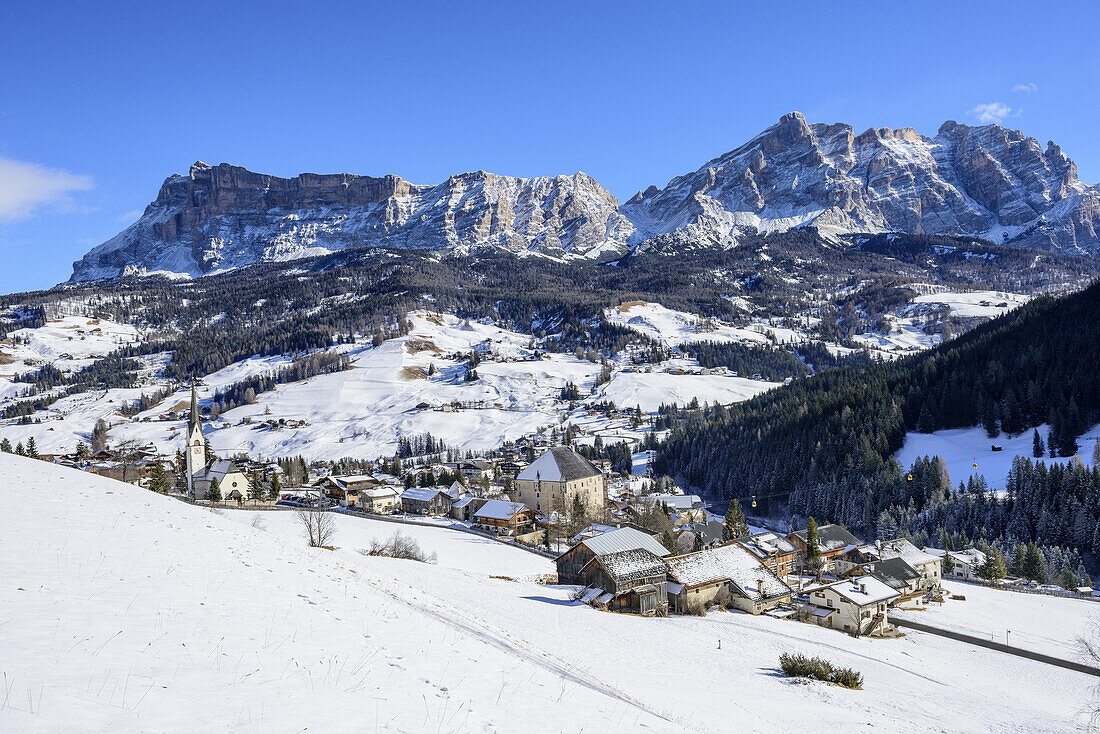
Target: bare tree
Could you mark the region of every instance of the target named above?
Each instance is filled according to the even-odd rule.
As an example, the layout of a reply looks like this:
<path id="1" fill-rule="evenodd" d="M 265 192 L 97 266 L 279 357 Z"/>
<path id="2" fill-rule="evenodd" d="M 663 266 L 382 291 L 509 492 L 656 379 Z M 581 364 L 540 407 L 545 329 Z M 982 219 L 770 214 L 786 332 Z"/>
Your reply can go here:
<path id="1" fill-rule="evenodd" d="M 304 530 L 310 547 L 331 547 L 331 542 L 335 532 L 335 523 L 331 514 L 317 507 L 302 508 L 295 513 Z"/>
<path id="2" fill-rule="evenodd" d="M 367 555 L 414 560 L 426 563 L 435 563 L 437 558 L 435 553 L 427 554 L 422 550 L 416 540 L 399 532 L 395 532 L 388 540 L 372 539 L 370 546 L 365 552 Z"/>
<path id="3" fill-rule="evenodd" d="M 1094 618 L 1087 633 L 1077 638 L 1079 657 L 1084 664 L 1100 668 L 1100 626 Z M 1093 689 L 1092 696 L 1084 708 L 1084 712 L 1089 716 L 1089 731 L 1100 731 L 1100 688 Z"/>

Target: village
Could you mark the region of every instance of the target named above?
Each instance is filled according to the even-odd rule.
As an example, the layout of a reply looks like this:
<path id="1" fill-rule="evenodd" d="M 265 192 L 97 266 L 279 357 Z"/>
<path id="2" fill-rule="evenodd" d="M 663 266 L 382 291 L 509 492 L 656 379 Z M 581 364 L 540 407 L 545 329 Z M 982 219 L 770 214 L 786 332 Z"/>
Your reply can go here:
<path id="1" fill-rule="evenodd" d="M 817 525 L 811 517 L 803 528 L 772 529 L 750 525 L 739 503 L 732 499 L 724 516 L 711 511 L 701 497 L 683 492 L 666 478 L 654 478 L 646 463 L 654 436 L 637 416 L 591 430 L 531 434 L 478 457 L 460 459 L 433 453 L 434 446 L 406 447 L 407 456 L 368 462 L 330 464 L 293 459 L 258 461 L 245 456 L 225 458 L 214 455 L 204 434 L 204 415 L 193 387 L 189 409 L 180 416 L 187 421 L 186 446 L 167 453 L 155 446 L 79 447 L 69 455 L 38 454 L 33 439 L 13 451 L 129 483 L 188 502 L 215 507 L 326 512 L 442 527 L 481 535 L 553 559 L 558 573 L 549 582 L 574 587 L 573 600 L 610 612 L 647 616 L 706 615 L 708 611 L 731 610 L 813 624 L 858 636 L 886 638 L 902 635 L 889 615 L 965 599 L 944 591 L 942 579 L 1012 586 L 1000 558 L 991 559 L 979 549 L 919 548 L 905 537 L 863 541 L 838 524 Z M 593 449 L 618 445 L 631 457 L 630 472 L 620 471 Z M 1047 589 L 1048 593 L 1092 597 L 1092 588 Z"/>

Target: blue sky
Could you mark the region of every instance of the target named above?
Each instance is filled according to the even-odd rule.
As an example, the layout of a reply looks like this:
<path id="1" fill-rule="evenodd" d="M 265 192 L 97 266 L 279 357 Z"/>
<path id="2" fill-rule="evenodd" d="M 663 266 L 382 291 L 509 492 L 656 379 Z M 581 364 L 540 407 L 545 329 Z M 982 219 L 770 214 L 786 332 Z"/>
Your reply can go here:
<path id="1" fill-rule="evenodd" d="M 860 131 L 872 126 L 911 126 L 931 136 L 946 118 L 973 124 L 996 118 L 1041 140 L 1053 139 L 1077 162 L 1082 180 L 1100 183 L 1100 145 L 1096 136 L 1100 85 L 1100 12 L 1094 4 L 926 3 L 769 4 L 533 3 L 98 3 L 22 3 L 6 5 L 0 44 L 0 293 L 48 287 L 69 277 L 72 261 L 134 220 L 170 173 L 185 172 L 192 161 L 228 162 L 279 175 L 313 172 L 395 173 L 417 183 L 436 183 L 452 173 L 480 169 L 526 176 L 586 171 L 622 200 L 650 184 L 658 185 L 741 143 L 793 109 L 812 121 L 847 122 Z"/>

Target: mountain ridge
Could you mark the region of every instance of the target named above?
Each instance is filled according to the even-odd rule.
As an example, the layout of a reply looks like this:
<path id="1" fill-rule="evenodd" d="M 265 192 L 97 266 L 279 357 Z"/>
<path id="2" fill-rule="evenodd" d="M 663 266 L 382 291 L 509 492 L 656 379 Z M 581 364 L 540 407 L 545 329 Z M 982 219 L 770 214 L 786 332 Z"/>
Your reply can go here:
<path id="1" fill-rule="evenodd" d="M 264 261 L 287 261 L 345 249 L 377 246 L 450 251 L 462 256 L 489 247 L 522 255 L 611 260 L 637 250 L 734 246 L 748 234 L 813 226 L 826 236 L 890 232 L 968 236 L 1075 254 L 1100 255 L 1100 188 L 1079 182 L 1075 164 L 1050 140 L 1044 149 L 1036 139 L 998 125 L 972 127 L 948 120 L 931 139 L 910 128 L 871 128 L 858 134 L 847 124 L 810 123 L 794 111 L 742 145 L 659 187 L 651 186 L 622 204 L 588 174 L 522 178 L 477 171 L 453 175 L 438 184 L 413 184 L 396 175 L 312 174 L 283 179 L 224 163 L 214 166 L 197 161 L 186 174 L 169 176 L 139 220 L 74 263 L 73 282 L 154 272 L 198 276 Z"/>

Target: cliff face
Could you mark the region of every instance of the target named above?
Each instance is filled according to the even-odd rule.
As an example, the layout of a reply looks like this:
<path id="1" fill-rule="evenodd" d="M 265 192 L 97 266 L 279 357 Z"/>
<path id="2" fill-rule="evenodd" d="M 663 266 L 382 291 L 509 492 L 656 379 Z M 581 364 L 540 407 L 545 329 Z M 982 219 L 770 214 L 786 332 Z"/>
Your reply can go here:
<path id="1" fill-rule="evenodd" d="M 614 197 L 587 174 L 536 178 L 505 177 L 480 171 L 453 176 L 438 185 L 414 185 L 398 177 L 304 174 L 288 179 L 255 173 L 236 166 L 195 163 L 187 175 L 170 176 L 140 220 L 75 263 L 73 281 L 118 277 L 129 273 L 164 272 L 199 275 L 262 261 L 290 260 L 355 247 L 381 246 L 446 250 L 465 255 L 484 247 L 565 258 L 609 258 L 657 244 L 666 249 L 733 245 L 747 230 L 775 231 L 810 225 L 827 234 L 899 232 L 962 235 L 1086 255 L 1100 255 L 1100 189 L 1079 182 L 1075 165 L 1057 146 L 996 125 L 972 127 L 947 121 L 932 139 L 908 129 L 873 128 L 857 135 L 850 125 L 809 123 L 795 111 L 738 148 L 670 181 L 662 190 L 652 186 L 620 207 Z"/>
<path id="2" fill-rule="evenodd" d="M 464 254 L 481 247 L 497 247 L 515 252 L 532 251 L 556 256 L 591 257 L 624 252 L 633 227 L 617 210 L 617 200 L 588 175 L 522 179 L 479 172 L 453 176 L 437 186 L 416 186 L 396 176 L 377 178 L 345 174 L 327 175 L 305 174 L 289 179 L 259 174 L 228 164 L 212 166 L 196 162 L 187 176 L 169 176 L 157 196 L 137 222 L 75 263 L 73 280 L 111 278 L 133 273 L 161 271 L 199 275 L 262 261 L 291 260 L 353 247 L 384 246 L 453 250 Z"/>
<path id="3" fill-rule="evenodd" d="M 671 182 L 663 189 L 651 188 L 635 196 L 620 209 L 636 224 L 635 242 L 655 237 L 672 244 L 733 242 L 745 228 L 771 231 L 812 224 L 827 233 L 895 232 L 967 235 L 1083 254 L 1096 254 L 1100 248 L 1100 199 L 1096 188 L 1079 182 L 1074 164 L 1052 142 L 1044 149 L 1035 139 L 996 125 L 972 127 L 947 121 L 934 139 L 921 136 L 912 129 L 873 128 L 857 135 L 849 125 L 809 124 L 800 113 L 791 113 L 744 145 Z"/>

